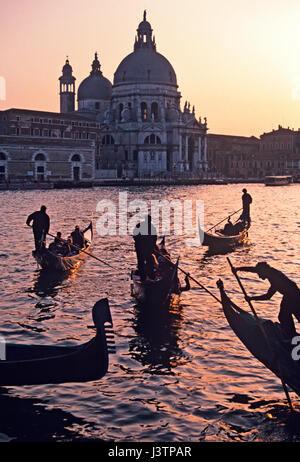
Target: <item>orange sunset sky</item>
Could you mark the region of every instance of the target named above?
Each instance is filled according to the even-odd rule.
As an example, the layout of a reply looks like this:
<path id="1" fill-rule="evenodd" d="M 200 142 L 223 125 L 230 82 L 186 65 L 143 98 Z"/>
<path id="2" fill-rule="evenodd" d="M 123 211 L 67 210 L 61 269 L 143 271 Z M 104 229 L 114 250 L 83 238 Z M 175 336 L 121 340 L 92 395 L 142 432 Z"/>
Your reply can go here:
<path id="1" fill-rule="evenodd" d="M 157 51 L 164 55 L 174 67 L 182 97 L 181 106 L 186 100 L 195 106 L 197 116 L 208 117 L 209 133 L 216 133 L 257 136 L 280 125 L 300 129 L 300 0 L 184 0 L 4 0 L 0 0 L 0 27 L 1 49 L 0 76 L 4 77 L 6 84 L 6 99 L 0 102 L 0 110 L 13 107 L 54 111 L 59 111 L 58 79 L 67 54 L 73 69 L 77 88 L 82 79 L 89 75 L 94 53 L 98 52 L 104 76 L 113 81 L 113 75 L 118 65 L 125 56 L 132 52 L 136 30 L 145 9 L 156 39 Z"/>

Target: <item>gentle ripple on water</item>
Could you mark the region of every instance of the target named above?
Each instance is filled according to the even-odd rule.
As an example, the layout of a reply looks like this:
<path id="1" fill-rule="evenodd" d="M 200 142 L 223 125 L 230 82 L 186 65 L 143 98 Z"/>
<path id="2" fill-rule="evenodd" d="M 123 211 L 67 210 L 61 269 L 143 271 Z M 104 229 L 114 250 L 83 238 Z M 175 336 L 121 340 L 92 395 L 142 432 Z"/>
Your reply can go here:
<path id="1" fill-rule="evenodd" d="M 195 285 L 181 297 L 182 306 L 160 319 L 146 319 L 130 297 L 129 274 L 135 263 L 132 239 L 126 236 L 95 236 L 93 254 L 115 266 L 115 271 L 90 258 L 72 277 L 51 280 L 37 268 L 31 254 L 33 241 L 31 231 L 24 226 L 27 215 L 46 203 L 51 220 L 51 232 L 61 231 L 66 235 L 75 223 L 85 224 L 101 199 L 118 200 L 119 191 L 128 192 L 128 200 L 139 199 L 204 199 L 206 229 L 241 206 L 241 184 L 220 186 L 105 188 L 76 190 L 28 191 L 1 192 L 0 254 L 1 270 L 1 321 L 0 334 L 13 342 L 68 344 L 85 341 L 90 338 L 91 308 L 99 298 L 109 296 L 114 325 L 117 354 L 110 357 L 109 371 L 103 380 L 90 383 L 8 388 L 0 392 L 1 407 L 0 440 L 11 439 L 33 441 L 91 439 L 111 441 L 299 441 L 299 423 L 291 422 L 279 381 L 247 351 L 231 330 L 217 302 Z M 263 185 L 252 184 L 247 187 L 253 198 L 250 242 L 229 255 L 236 265 L 253 265 L 264 259 L 284 272 L 299 284 L 299 210 L 300 184 L 277 188 L 267 188 Z M 231 273 L 224 255 L 211 256 L 202 248 L 185 247 L 185 236 L 170 236 L 166 241 L 174 257 L 180 255 L 181 266 L 217 295 L 216 282 L 221 276 L 228 291 L 236 302 L 245 305 L 236 282 Z M 269 303 L 256 303 L 258 313 L 276 321 L 281 297 L 275 295 Z M 268 286 L 253 275 L 245 275 L 245 285 L 250 294 L 264 292 Z"/>

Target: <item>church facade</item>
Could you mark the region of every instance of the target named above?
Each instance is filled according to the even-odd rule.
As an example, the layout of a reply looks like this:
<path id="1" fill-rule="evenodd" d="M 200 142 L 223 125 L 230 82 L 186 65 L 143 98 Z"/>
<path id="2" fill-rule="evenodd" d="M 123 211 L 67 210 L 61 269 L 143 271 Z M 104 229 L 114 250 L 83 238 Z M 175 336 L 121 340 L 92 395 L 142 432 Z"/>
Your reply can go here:
<path id="1" fill-rule="evenodd" d="M 52 112 L 13 108 L 0 111 L 0 183 L 32 181 L 63 182 L 90 182 L 96 179 L 107 178 L 136 178 L 199 177 L 207 170 L 207 121 L 196 120 L 195 111 L 188 102 L 181 108 L 176 73 L 168 60 L 157 51 L 152 28 L 144 13 L 144 17 L 137 30 L 133 51 L 121 61 L 114 74 L 113 84 L 103 75 L 97 53 L 94 58 L 90 75 L 80 83 L 76 92 L 76 81 L 69 59 L 66 60 L 59 78 L 60 112 Z"/>
<path id="2" fill-rule="evenodd" d="M 181 95 L 178 89 L 177 78 L 173 67 L 165 57 L 157 52 L 155 40 L 150 23 L 146 19 L 146 11 L 143 20 L 138 27 L 133 51 L 121 61 L 114 74 L 113 84 L 103 76 L 97 54 L 93 62 L 90 75 L 80 83 L 77 94 L 78 107 L 76 113 L 100 123 L 101 135 L 95 154 L 95 176 L 99 178 L 112 176 L 123 177 L 136 177 L 199 176 L 207 170 L 207 143 L 206 139 L 207 127 L 206 121 L 196 120 L 195 109 L 186 102 L 182 111 L 180 104 Z M 75 112 L 75 78 L 68 60 L 63 69 L 63 74 L 60 78 L 60 109 L 62 113 Z"/>

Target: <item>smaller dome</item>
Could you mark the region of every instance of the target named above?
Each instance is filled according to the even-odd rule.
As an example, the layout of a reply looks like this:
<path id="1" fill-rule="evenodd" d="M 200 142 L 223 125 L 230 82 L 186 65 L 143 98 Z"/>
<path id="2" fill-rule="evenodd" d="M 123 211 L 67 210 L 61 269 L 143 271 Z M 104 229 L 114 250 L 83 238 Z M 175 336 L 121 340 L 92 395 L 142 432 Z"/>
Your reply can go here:
<path id="1" fill-rule="evenodd" d="M 150 23 L 147 21 L 145 20 L 141 22 L 138 27 L 138 31 L 145 34 L 151 32 L 152 32 L 152 28 Z"/>
<path id="2" fill-rule="evenodd" d="M 66 62 L 62 69 L 62 71 L 63 75 L 68 74 L 72 74 L 72 68 L 70 64 L 69 65 L 69 61 L 70 60 L 66 59 Z"/>
<path id="3" fill-rule="evenodd" d="M 78 90 L 78 101 L 94 99 L 95 100 L 108 100 L 111 98 L 112 90 L 112 84 L 108 79 L 104 77 L 100 68 L 100 63 L 98 59 L 97 53 L 95 53 L 95 58 L 92 64 L 92 70 L 89 76 L 80 83 Z"/>
<path id="4" fill-rule="evenodd" d="M 98 76 L 92 75 L 82 81 L 78 89 L 78 100 L 90 99 L 101 100 L 108 100 L 111 98 L 112 90 L 112 85 L 110 81 L 101 75 L 102 76 Z"/>

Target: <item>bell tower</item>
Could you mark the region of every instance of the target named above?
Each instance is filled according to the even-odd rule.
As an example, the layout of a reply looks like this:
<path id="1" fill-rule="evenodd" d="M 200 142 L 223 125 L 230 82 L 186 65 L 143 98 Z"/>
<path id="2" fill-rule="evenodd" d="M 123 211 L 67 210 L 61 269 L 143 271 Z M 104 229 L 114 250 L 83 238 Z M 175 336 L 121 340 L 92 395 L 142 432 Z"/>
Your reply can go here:
<path id="1" fill-rule="evenodd" d="M 60 112 L 64 113 L 75 112 L 75 82 L 76 78 L 72 74 L 72 68 L 67 57 L 65 64 L 62 69 L 62 75 L 59 79 L 60 83 Z"/>

